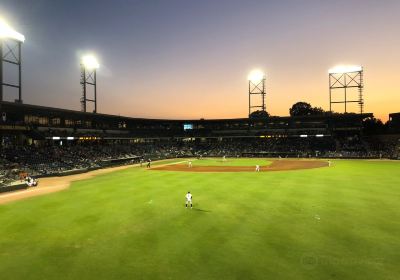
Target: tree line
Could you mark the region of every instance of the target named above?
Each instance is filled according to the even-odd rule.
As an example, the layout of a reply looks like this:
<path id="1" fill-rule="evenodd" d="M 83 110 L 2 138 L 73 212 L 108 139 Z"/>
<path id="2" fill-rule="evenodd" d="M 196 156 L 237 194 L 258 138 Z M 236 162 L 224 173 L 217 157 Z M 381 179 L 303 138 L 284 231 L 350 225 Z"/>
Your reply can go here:
<path id="1" fill-rule="evenodd" d="M 321 107 L 313 107 L 310 103 L 304 102 L 298 102 L 294 104 L 289 110 L 290 116 L 294 117 L 297 116 L 320 116 L 328 114 L 340 114 L 342 113 L 331 112 L 323 110 Z M 364 119 L 363 124 L 363 129 L 364 133 L 369 134 L 382 134 L 387 133 L 394 129 L 400 131 L 400 129 L 394 124 L 388 121 L 384 124 L 381 120 L 374 117 Z M 271 115 L 268 112 L 260 110 L 251 113 L 249 117 L 252 118 L 267 118 Z"/>

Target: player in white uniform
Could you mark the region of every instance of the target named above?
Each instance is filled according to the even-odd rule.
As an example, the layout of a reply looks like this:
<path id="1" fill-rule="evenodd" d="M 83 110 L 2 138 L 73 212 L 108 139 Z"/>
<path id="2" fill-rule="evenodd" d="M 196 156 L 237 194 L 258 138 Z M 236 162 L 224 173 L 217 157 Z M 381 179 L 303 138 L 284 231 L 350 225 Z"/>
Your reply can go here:
<path id="1" fill-rule="evenodd" d="M 191 210 L 192 208 L 192 194 L 189 192 L 188 192 L 185 197 L 186 197 L 186 203 L 185 205 L 187 209 L 189 202 L 190 204 Z"/>
<path id="2" fill-rule="evenodd" d="M 256 167 L 255 171 L 258 172 L 260 171 L 260 166 L 258 165 L 256 165 Z"/>
<path id="3" fill-rule="evenodd" d="M 189 161 L 188 163 L 188 167 L 191 168 L 192 166 L 192 161 Z"/>

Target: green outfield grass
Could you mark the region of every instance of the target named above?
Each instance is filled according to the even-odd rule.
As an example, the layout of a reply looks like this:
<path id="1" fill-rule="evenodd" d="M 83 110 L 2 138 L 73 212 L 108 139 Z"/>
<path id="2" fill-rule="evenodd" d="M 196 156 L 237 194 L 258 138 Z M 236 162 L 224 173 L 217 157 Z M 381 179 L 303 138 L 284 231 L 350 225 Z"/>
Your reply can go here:
<path id="1" fill-rule="evenodd" d="M 191 279 L 312 279 L 391 280 L 400 279 L 400 162 L 385 162 L 336 160 L 331 167 L 296 171 L 221 173 L 166 172 L 132 168 L 73 183 L 69 190 L 0 206 L 0 279 Z M 184 196 L 187 191 L 193 192 L 195 206 L 194 210 L 184 209 Z"/>
<path id="2" fill-rule="evenodd" d="M 225 161 L 223 161 L 222 157 L 220 158 L 205 158 L 197 160 L 198 159 L 193 159 L 192 162 L 193 166 L 253 166 L 257 165 L 264 166 L 271 164 L 271 160 L 262 159 L 256 158 L 257 159 L 251 158 L 228 158 L 227 157 Z"/>

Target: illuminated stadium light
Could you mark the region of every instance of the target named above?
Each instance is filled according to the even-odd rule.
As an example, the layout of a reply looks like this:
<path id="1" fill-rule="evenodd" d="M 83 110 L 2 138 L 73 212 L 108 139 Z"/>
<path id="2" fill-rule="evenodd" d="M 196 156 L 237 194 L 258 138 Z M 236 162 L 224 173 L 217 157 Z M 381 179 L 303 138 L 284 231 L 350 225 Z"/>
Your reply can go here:
<path id="1" fill-rule="evenodd" d="M 11 39 L 21 42 L 24 42 L 25 40 L 25 36 L 20 33 L 16 31 L 4 21 L 5 20 L 0 19 L 0 38 Z"/>
<path id="2" fill-rule="evenodd" d="M 344 112 L 347 113 L 347 108 L 349 103 L 358 103 L 360 115 L 364 110 L 364 99 L 363 95 L 364 81 L 363 74 L 364 70 L 362 66 L 356 65 L 340 65 L 342 66 L 337 66 L 329 70 L 329 99 L 330 107 L 329 111 L 333 112 L 332 111 L 332 104 L 344 104 Z M 339 99 L 336 97 L 331 96 L 337 92 L 341 92 L 345 95 Z M 356 91 L 358 91 L 358 98 L 356 98 Z M 352 96 L 349 98 L 347 97 Z"/>
<path id="3" fill-rule="evenodd" d="M 92 55 L 86 55 L 82 57 L 82 63 L 85 68 L 90 69 L 97 69 L 99 68 L 99 64 L 96 58 Z"/>
<path id="4" fill-rule="evenodd" d="M 262 71 L 258 70 L 253 70 L 253 72 L 252 70 L 248 76 L 248 80 L 252 82 L 258 82 L 263 80 L 264 78 L 265 80 L 265 75 Z"/>
<path id="5" fill-rule="evenodd" d="M 316 137 L 323 137 L 325 135 L 321 134 L 317 134 Z"/>
<path id="6" fill-rule="evenodd" d="M 302 138 L 307 138 L 309 136 L 307 135 L 303 135 L 305 134 L 299 136 Z"/>
<path id="7" fill-rule="evenodd" d="M 265 100 L 266 94 L 266 76 L 264 72 L 260 70 L 254 70 L 249 73 L 248 78 L 248 83 L 249 105 L 249 118 L 254 113 L 259 116 L 264 116 L 268 115 L 266 111 L 266 104 Z"/>
<path id="8" fill-rule="evenodd" d="M 362 71 L 362 66 L 358 66 L 352 65 L 354 66 L 345 65 L 341 65 L 333 68 L 329 69 L 329 73 L 332 74 L 338 74 L 347 73 L 358 72 Z"/>
<path id="9" fill-rule="evenodd" d="M 55 140 L 60 140 L 60 137 L 56 136 L 53 136 L 52 139 Z"/>
<path id="10" fill-rule="evenodd" d="M 74 137 L 67 137 L 67 140 L 74 140 Z"/>
<path id="11" fill-rule="evenodd" d="M 3 101 L 4 93 L 3 87 L 10 87 L 14 88 L 18 90 L 18 97 L 14 102 L 22 103 L 22 90 L 21 68 L 22 62 L 21 53 L 22 45 L 25 40 L 25 37 L 12 28 L 7 22 L 0 18 L 0 101 Z M 13 83 L 6 82 L 4 72 L 11 72 L 14 71 L 15 82 Z M 10 65 L 10 64 L 14 65 L 13 67 L 4 67 L 4 65 Z M 12 69 L 15 66 L 18 68 L 16 70 Z"/>

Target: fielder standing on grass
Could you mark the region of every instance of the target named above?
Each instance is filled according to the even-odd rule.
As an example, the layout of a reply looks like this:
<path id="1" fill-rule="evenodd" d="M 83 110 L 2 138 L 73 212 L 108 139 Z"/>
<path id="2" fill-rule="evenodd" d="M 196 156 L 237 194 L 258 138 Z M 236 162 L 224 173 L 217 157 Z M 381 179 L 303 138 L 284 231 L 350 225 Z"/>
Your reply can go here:
<path id="1" fill-rule="evenodd" d="M 188 192 L 185 197 L 186 197 L 186 203 L 185 205 L 187 209 L 189 203 L 190 203 L 190 207 L 192 210 L 192 194 L 189 192 Z"/>

